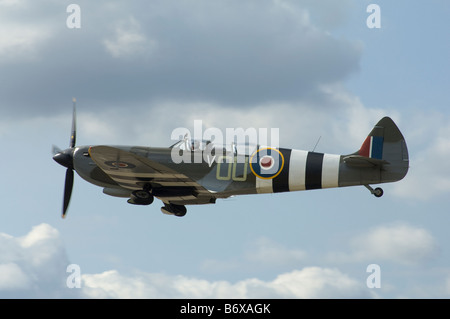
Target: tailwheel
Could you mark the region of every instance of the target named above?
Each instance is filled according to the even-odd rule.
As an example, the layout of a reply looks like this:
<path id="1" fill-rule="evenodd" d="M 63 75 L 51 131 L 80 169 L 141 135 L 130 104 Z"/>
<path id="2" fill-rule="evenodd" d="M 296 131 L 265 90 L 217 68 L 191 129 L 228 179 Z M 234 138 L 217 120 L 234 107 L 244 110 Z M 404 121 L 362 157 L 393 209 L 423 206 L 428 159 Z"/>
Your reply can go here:
<path id="1" fill-rule="evenodd" d="M 374 189 L 369 185 L 364 185 L 371 193 L 372 194 L 376 197 L 378 198 L 383 196 L 384 192 L 383 189 L 378 187 Z"/>
<path id="2" fill-rule="evenodd" d="M 374 196 L 379 198 L 379 197 L 383 196 L 384 193 L 382 188 L 376 188 L 374 191 Z"/>
<path id="3" fill-rule="evenodd" d="M 128 203 L 136 205 L 149 205 L 154 201 L 154 197 L 149 191 L 145 190 L 137 190 L 132 192 L 130 199 L 129 198 Z"/>

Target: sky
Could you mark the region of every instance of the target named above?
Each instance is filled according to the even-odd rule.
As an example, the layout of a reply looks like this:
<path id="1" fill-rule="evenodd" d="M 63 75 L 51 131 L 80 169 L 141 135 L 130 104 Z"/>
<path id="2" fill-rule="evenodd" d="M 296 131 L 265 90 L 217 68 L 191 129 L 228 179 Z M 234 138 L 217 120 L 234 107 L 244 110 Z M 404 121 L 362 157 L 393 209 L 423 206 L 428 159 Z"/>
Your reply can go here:
<path id="1" fill-rule="evenodd" d="M 448 230 L 450 205 L 450 168 L 446 164 L 450 156 L 449 27 L 450 3 L 443 1 L 269 0 L 100 1 L 0 0 L 0 152 L 3 164 L 0 169 L 0 298 L 450 298 L 450 239 Z M 383 185 L 384 196 L 376 199 L 363 187 L 240 196 L 222 200 L 213 205 L 190 206 L 184 218 L 162 215 L 158 199 L 150 206 L 138 207 L 127 204 L 125 199 L 110 197 L 76 175 L 68 216 L 61 220 L 61 212 L 65 169 L 52 160 L 52 144 L 64 149 L 69 146 L 73 96 L 77 99 L 77 145 L 111 145 L 170 146 L 172 131 L 179 127 L 193 128 L 195 120 L 202 120 L 204 128 L 279 128 L 280 146 L 311 151 L 320 137 L 316 152 L 347 154 L 357 151 L 374 124 L 385 115 L 393 118 L 406 138 L 410 159 L 409 174 L 400 182 Z M 373 12 L 366 12 L 369 4 L 378 4 L 380 28 L 369 28 L 367 21 Z M 66 11 L 71 2 L 79 5 L 80 28 L 70 28 L 72 10 Z M 375 274 L 378 287 L 367 284 Z"/>

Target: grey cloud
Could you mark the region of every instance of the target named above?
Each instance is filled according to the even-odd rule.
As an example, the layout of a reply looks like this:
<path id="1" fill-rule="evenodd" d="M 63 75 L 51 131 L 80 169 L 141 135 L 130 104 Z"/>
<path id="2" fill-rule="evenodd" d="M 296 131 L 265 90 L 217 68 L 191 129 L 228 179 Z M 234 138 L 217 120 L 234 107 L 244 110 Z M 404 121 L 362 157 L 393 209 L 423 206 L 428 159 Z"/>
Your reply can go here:
<path id="1" fill-rule="evenodd" d="M 66 110 L 72 96 L 76 96 L 99 110 L 108 107 L 128 108 L 131 104 L 143 107 L 153 100 L 178 99 L 193 101 L 208 101 L 239 106 L 275 101 L 322 99 L 321 86 L 341 81 L 357 70 L 361 51 L 356 43 L 335 38 L 310 22 L 310 13 L 301 3 L 282 1 L 223 1 L 134 2 L 130 4 L 95 3 L 80 1 L 82 29 L 68 29 L 64 23 L 67 16 L 64 5 L 46 2 L 41 6 L 34 5 L 32 18 L 20 17 L 19 8 L 15 8 L 14 14 L 3 23 L 18 23 L 27 21 L 28 25 L 41 28 L 47 35 L 33 42 L 33 60 L 18 56 L 14 63 L 0 64 L 0 80 L 3 84 L 0 88 L 0 108 L 3 114 L 13 116 L 18 111 L 33 115 Z M 28 17 L 31 7 L 22 8 Z"/>

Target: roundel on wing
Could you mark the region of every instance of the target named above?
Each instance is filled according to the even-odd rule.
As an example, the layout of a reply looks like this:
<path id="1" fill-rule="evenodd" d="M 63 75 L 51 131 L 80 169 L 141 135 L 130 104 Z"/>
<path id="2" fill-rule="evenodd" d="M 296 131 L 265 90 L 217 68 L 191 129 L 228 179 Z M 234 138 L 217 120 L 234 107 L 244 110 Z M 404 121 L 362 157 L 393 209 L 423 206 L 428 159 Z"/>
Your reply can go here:
<path id="1" fill-rule="evenodd" d="M 129 168 L 129 169 L 137 167 L 134 164 L 126 162 L 120 161 L 106 161 L 105 164 L 113 168 L 118 168 L 116 169 L 123 168 Z"/>
<path id="2" fill-rule="evenodd" d="M 265 179 L 270 179 L 274 178 L 279 175 L 284 165 L 284 158 L 281 152 L 274 148 L 263 148 L 258 150 L 251 156 L 250 163 L 250 167 L 254 175 L 260 178 Z"/>

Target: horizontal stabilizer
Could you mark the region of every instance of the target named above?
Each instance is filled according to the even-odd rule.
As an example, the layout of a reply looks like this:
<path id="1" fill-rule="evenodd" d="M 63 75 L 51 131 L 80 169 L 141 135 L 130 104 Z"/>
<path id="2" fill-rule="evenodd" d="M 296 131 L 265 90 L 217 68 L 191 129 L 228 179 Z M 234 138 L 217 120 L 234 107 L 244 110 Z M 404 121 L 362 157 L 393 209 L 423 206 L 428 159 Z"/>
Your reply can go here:
<path id="1" fill-rule="evenodd" d="M 389 162 L 385 160 L 373 158 L 357 155 L 348 155 L 343 158 L 344 162 L 348 165 L 354 167 L 359 167 L 363 168 L 364 167 L 369 167 L 382 166 L 388 164 L 389 164 Z"/>

